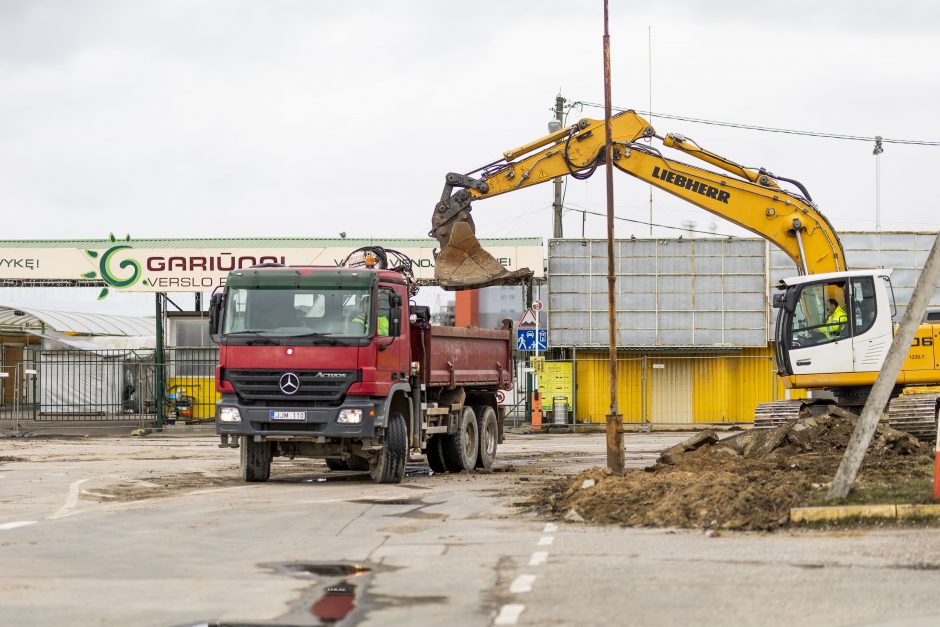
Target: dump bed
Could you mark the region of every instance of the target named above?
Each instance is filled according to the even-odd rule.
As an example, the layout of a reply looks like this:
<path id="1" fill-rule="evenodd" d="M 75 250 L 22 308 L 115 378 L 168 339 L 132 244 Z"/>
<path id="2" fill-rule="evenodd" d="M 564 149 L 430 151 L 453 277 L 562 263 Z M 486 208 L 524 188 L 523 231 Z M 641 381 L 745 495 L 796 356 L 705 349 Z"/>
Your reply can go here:
<path id="1" fill-rule="evenodd" d="M 450 387 L 459 386 L 476 388 L 509 389 L 512 385 L 512 355 L 511 328 L 496 330 L 469 327 L 453 327 L 431 326 L 416 334 L 416 341 L 413 354 L 420 360 L 423 383 L 429 387 Z"/>

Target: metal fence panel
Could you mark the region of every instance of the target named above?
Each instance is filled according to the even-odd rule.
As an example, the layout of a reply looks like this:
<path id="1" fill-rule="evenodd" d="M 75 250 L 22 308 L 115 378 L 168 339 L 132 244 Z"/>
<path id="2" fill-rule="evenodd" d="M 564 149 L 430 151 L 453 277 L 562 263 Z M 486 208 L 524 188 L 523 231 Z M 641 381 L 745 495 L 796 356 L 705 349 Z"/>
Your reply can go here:
<path id="1" fill-rule="evenodd" d="M 7 419 L 46 421 L 123 421 L 136 418 L 147 421 L 157 420 L 157 397 L 162 399 L 164 417 L 170 421 L 209 421 L 213 419 L 218 395 L 215 390 L 214 373 L 218 357 L 218 348 L 169 348 L 164 350 L 163 366 L 165 386 L 164 390 L 155 390 L 157 360 L 153 350 L 42 350 L 37 347 L 28 347 L 22 359 L 14 363 L 5 361 L 0 373 L 0 402 L 0 416 Z"/>

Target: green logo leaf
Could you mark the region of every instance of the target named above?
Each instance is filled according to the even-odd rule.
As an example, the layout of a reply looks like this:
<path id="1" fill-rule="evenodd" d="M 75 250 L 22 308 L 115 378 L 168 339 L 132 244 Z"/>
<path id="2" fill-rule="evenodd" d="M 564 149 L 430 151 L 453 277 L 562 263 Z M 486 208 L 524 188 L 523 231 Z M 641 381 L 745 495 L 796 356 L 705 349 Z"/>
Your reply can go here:
<path id="1" fill-rule="evenodd" d="M 93 279 L 97 277 L 97 273 L 93 271 L 82 274 L 81 277 L 87 279 Z"/>
<path id="2" fill-rule="evenodd" d="M 93 258 L 97 258 L 98 256 L 98 252 L 93 250 L 86 250 L 85 252 L 89 257 Z"/>
<path id="3" fill-rule="evenodd" d="M 102 289 L 97 298 L 97 300 L 101 300 L 107 296 L 109 292 L 109 289 L 110 288 L 106 287 Z"/>

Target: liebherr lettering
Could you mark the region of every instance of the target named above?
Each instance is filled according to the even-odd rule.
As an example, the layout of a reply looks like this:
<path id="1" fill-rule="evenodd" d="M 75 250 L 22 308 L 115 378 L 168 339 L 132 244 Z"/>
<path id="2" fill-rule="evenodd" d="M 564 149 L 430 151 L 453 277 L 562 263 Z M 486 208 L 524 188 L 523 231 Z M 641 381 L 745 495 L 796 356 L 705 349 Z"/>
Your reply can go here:
<path id="1" fill-rule="evenodd" d="M 730 192 L 720 190 L 715 187 L 678 173 L 655 166 L 652 174 L 654 178 L 657 178 L 666 182 L 727 204 L 730 197 Z"/>

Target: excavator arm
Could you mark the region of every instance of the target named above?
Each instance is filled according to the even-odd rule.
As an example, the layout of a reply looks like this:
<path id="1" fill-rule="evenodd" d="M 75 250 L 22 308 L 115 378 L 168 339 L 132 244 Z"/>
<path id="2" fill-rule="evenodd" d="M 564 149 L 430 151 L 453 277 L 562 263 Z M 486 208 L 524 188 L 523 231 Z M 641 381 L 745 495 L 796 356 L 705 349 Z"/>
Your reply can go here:
<path id="1" fill-rule="evenodd" d="M 834 228 L 817 209 L 805 188 L 796 181 L 775 176 L 763 169 L 747 168 L 706 150 L 680 135 L 657 136 L 648 122 L 631 110 L 611 117 L 614 167 L 736 224 L 777 245 L 795 262 L 801 275 L 845 270 L 843 249 Z M 478 242 L 470 213 L 471 203 L 569 175 L 581 179 L 589 177 L 604 160 L 604 120 L 581 119 L 577 124 L 502 154 L 503 158 L 466 175 L 448 173 L 441 200 L 434 210 L 431 234 L 442 246 L 435 263 L 436 278 L 444 289 L 457 290 L 504 284 L 519 284 L 533 275 L 528 269 L 507 272 Z M 645 138 L 660 139 L 664 145 L 722 169 L 727 173 L 718 173 L 668 158 L 658 149 L 638 141 Z M 795 185 L 803 195 L 781 189 L 779 180 Z"/>

